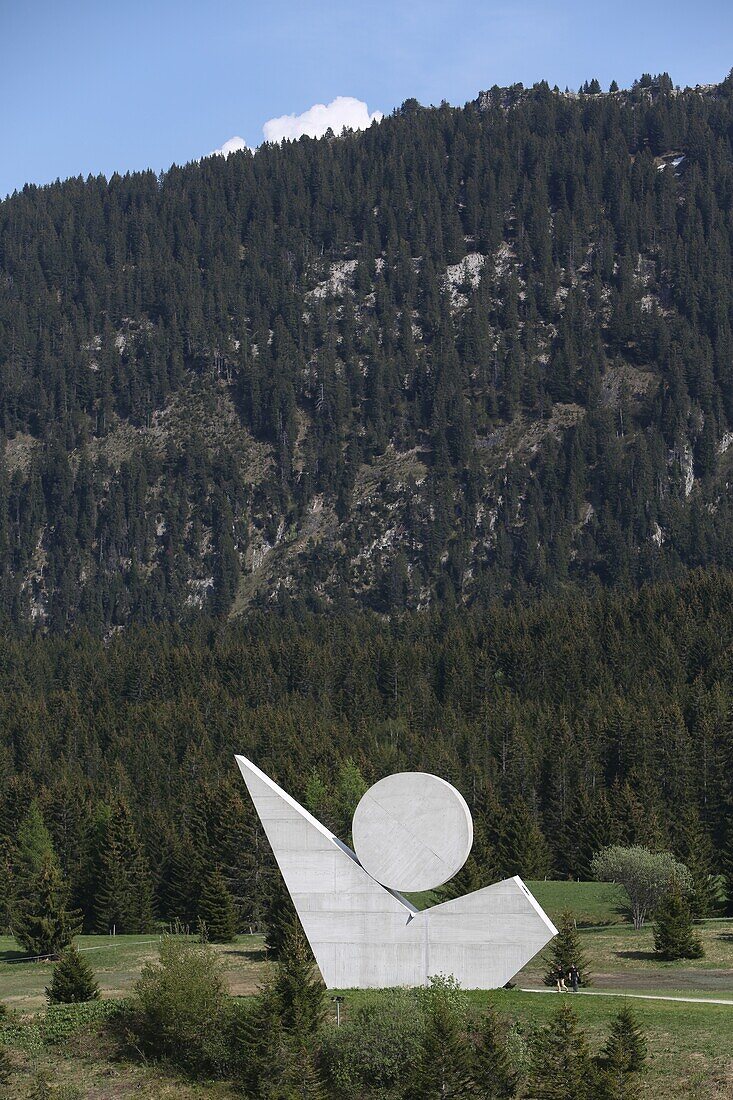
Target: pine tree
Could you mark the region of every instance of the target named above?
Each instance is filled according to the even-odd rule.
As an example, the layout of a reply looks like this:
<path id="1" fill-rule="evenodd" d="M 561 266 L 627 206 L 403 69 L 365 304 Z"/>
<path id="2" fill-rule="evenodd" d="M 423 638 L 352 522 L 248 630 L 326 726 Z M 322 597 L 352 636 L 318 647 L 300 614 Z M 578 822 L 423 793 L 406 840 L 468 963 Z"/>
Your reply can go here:
<path id="1" fill-rule="evenodd" d="M 491 1007 L 483 1016 L 473 1038 L 473 1053 L 471 1063 L 471 1074 L 475 1089 L 475 1096 L 484 1100 L 507 1100 L 517 1095 L 518 1083 L 518 1076 L 511 1056 L 507 1047 L 505 1030 L 498 1012 Z"/>
<path id="2" fill-rule="evenodd" d="M 635 1100 L 640 1095 L 638 1077 L 645 1064 L 646 1054 L 646 1045 L 642 1032 L 632 1011 L 625 1005 L 612 1021 L 609 1037 L 601 1054 L 596 1060 L 597 1077 L 596 1084 L 598 1100 Z"/>
<path id="3" fill-rule="evenodd" d="M 192 869 L 195 865 L 196 853 L 194 846 L 188 838 L 179 841 L 176 837 L 172 845 L 166 865 L 166 871 L 162 888 L 161 910 L 166 919 L 186 929 L 195 925 L 199 892 L 196 876 L 192 875 Z"/>
<path id="4" fill-rule="evenodd" d="M 286 934 L 276 969 L 275 987 L 283 1029 L 288 1033 L 303 1038 L 316 1033 L 324 1021 L 326 1010 L 325 988 L 321 976 L 316 972 L 308 943 L 299 922 L 296 917 Z"/>
<path id="5" fill-rule="evenodd" d="M 627 1073 L 637 1073 L 643 1071 L 646 1061 L 646 1043 L 643 1032 L 635 1014 L 625 1001 L 618 1013 L 612 1018 L 609 1036 L 603 1049 L 602 1058 L 607 1062 L 620 1067 Z"/>
<path id="6" fill-rule="evenodd" d="M 9 859 L 0 856 L 0 931 L 5 932 L 12 926 L 12 911 L 14 891 L 14 882 Z"/>
<path id="7" fill-rule="evenodd" d="M 80 912 L 69 908 L 69 887 L 52 857 L 46 855 L 36 876 L 26 884 L 24 896 L 17 905 L 14 929 L 15 937 L 24 949 L 33 955 L 44 956 L 55 956 L 68 946 L 81 927 L 81 917 Z"/>
<path id="8" fill-rule="evenodd" d="M 561 969 L 566 980 L 571 966 L 575 965 L 580 975 L 580 983 L 584 985 L 591 985 L 591 978 L 586 958 L 577 933 L 574 913 L 570 910 L 563 910 L 558 920 L 558 933 L 551 943 L 544 980 L 546 985 L 552 986 L 556 983 L 558 971 Z"/>
<path id="9" fill-rule="evenodd" d="M 270 877 L 270 888 L 267 894 L 265 908 L 265 944 L 269 957 L 276 959 L 280 958 L 286 937 L 294 922 L 298 920 L 294 906 L 279 869 L 276 868 Z"/>
<path id="10" fill-rule="evenodd" d="M 677 885 L 675 883 L 658 905 L 655 913 L 654 940 L 655 951 L 662 958 L 669 961 L 684 958 L 696 959 L 704 956 L 702 941 L 695 935 L 693 920 L 689 903 Z"/>
<path id="11" fill-rule="evenodd" d="M 99 987 L 90 964 L 78 951 L 74 945 L 70 944 L 63 953 L 54 968 L 51 983 L 46 990 L 48 1004 L 87 1002 L 99 998 Z"/>
<path id="12" fill-rule="evenodd" d="M 114 804 L 102 841 L 102 848 L 98 859 L 99 873 L 95 903 L 95 922 L 98 932 L 107 933 L 114 927 L 117 933 L 138 933 L 148 931 L 153 921 L 152 890 L 149 868 L 127 803 L 121 798 Z"/>
<path id="13" fill-rule="evenodd" d="M 484 865 L 480 865 L 473 855 L 469 855 L 467 861 L 458 873 L 441 888 L 441 896 L 447 899 L 457 899 L 490 884 L 492 880 L 490 871 Z"/>
<path id="14" fill-rule="evenodd" d="M 519 799 L 512 803 L 504 816 L 499 841 L 498 858 L 502 873 L 506 875 L 514 875 L 518 874 L 527 879 L 546 877 L 551 867 L 551 857 L 548 844 L 534 816 L 525 802 Z"/>
<path id="15" fill-rule="evenodd" d="M 533 1055 L 528 1094 L 536 1100 L 597 1100 L 593 1085 L 594 1071 L 585 1034 L 578 1026 L 578 1017 L 567 1002 L 563 1002 L 553 1014 L 548 1024 L 541 1029 Z"/>
<path id="16" fill-rule="evenodd" d="M 283 1024 L 281 992 L 278 988 L 278 976 L 272 976 L 264 984 L 254 1002 L 242 1007 L 235 1017 L 233 1032 L 233 1041 L 238 1075 L 247 1095 L 265 1100 L 292 1100 L 302 1097 L 306 1100 L 320 1100 L 324 1095 L 323 1085 L 314 1055 L 313 1034 L 296 1029 L 288 1031 Z"/>
<path id="17" fill-rule="evenodd" d="M 282 1061 L 274 1096 L 279 1100 L 326 1100 L 327 1094 L 317 1062 L 316 1053 L 312 1043 L 288 1040 L 282 1052 Z"/>
<path id="18" fill-rule="evenodd" d="M 277 992 L 274 977 L 270 977 L 262 986 L 256 998 L 245 1005 L 240 1006 L 234 1020 L 233 1031 L 233 1044 L 238 1073 L 247 1096 L 260 1097 L 266 1095 L 266 1086 L 272 1084 L 282 1064 L 285 1041 Z"/>
<path id="19" fill-rule="evenodd" d="M 34 799 L 18 830 L 15 861 L 15 876 L 21 889 L 24 882 L 35 879 L 48 859 L 56 861 L 56 855 L 51 836 L 45 825 L 37 800 Z"/>
<path id="20" fill-rule="evenodd" d="M 412 1078 L 408 1091 L 409 1100 L 427 1100 L 431 1098 L 461 1098 L 471 1095 L 471 1053 L 466 1036 L 457 987 L 432 978 L 433 983 L 429 989 L 424 991 L 424 1024 L 419 1055 L 412 1071 Z"/>
<path id="21" fill-rule="evenodd" d="M 237 930 L 236 914 L 232 898 L 220 870 L 216 868 L 204 881 L 198 905 L 198 918 L 200 925 L 205 926 L 207 938 L 213 942 L 229 943 L 234 940 Z"/>

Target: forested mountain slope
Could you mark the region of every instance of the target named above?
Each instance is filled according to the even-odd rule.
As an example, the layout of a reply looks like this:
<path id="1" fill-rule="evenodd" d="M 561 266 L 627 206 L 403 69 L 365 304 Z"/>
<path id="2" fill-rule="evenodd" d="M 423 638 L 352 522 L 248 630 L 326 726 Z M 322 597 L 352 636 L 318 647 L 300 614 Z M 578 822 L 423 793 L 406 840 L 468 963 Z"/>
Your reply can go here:
<path id="1" fill-rule="evenodd" d="M 270 603 L 391 610 L 525 597 L 577 584 L 625 585 L 677 576 L 691 565 L 733 565 L 733 518 L 728 484 L 733 426 L 733 84 L 678 92 L 664 76 L 613 94 L 568 96 L 546 87 L 495 89 L 463 108 L 422 109 L 413 101 L 367 132 L 261 148 L 168 171 L 27 188 L 0 204 L 0 618 L 5 629 L 87 627 L 96 634 L 128 624 L 234 612 Z"/>

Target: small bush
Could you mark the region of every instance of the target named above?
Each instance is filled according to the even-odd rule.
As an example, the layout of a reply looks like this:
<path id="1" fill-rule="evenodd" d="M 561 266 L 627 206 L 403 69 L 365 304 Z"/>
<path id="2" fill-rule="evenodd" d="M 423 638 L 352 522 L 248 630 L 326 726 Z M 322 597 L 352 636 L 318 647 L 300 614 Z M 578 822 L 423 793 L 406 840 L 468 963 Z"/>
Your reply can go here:
<path id="1" fill-rule="evenodd" d="M 229 1001 L 222 976 L 221 963 L 211 948 L 207 944 L 164 937 L 161 942 L 159 963 L 145 965 L 135 986 L 127 1017 L 129 1036 L 135 1047 L 148 1056 L 169 1060 L 191 1075 L 222 1075 L 228 1062 L 227 1039 L 229 1029 Z"/>
<path id="2" fill-rule="evenodd" d="M 62 1043 L 70 1036 L 80 1031 L 98 1026 L 109 1020 L 115 1028 L 114 1021 L 124 1016 L 126 1003 L 122 1001 L 105 1001 L 96 1000 L 82 1003 L 63 1003 L 49 1005 L 40 1021 L 40 1037 L 46 1043 Z"/>

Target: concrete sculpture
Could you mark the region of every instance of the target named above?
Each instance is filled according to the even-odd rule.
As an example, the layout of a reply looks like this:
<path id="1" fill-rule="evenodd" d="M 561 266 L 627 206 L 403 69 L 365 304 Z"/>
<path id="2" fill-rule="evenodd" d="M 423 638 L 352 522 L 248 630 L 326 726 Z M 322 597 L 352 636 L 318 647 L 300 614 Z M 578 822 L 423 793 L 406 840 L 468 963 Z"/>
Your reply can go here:
<path id="1" fill-rule="evenodd" d="M 451 879 L 462 867 L 469 855 L 473 840 L 473 826 L 469 807 L 455 787 L 436 776 L 425 773 L 397 773 L 380 780 L 365 793 L 355 811 L 352 827 L 353 844 L 359 861 L 366 871 L 383 886 L 400 891 L 413 892 L 433 889 Z"/>
<path id="2" fill-rule="evenodd" d="M 235 757 L 327 987 L 332 988 L 370 988 L 424 985 L 432 974 L 454 975 L 463 988 L 496 988 L 504 985 L 558 932 L 518 876 L 421 911 L 396 891 L 438 886 L 459 869 L 470 851 L 473 830 L 469 810 L 458 791 L 440 778 L 419 773 L 401 773 L 376 783 L 361 801 L 354 818 L 355 847 L 363 860 L 244 756 Z"/>

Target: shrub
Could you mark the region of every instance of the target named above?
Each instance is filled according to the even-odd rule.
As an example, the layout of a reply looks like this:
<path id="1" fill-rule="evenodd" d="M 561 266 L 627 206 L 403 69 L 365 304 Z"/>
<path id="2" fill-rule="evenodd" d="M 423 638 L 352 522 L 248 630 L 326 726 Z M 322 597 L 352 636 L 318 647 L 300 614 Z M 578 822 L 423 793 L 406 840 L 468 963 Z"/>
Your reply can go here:
<path id="1" fill-rule="evenodd" d="M 328 1029 L 322 1040 L 321 1055 L 329 1081 L 335 1095 L 353 1097 L 390 1095 L 405 1082 L 420 1055 L 423 1024 L 420 1014 L 416 1012 L 413 998 L 401 992 L 388 992 L 377 1004 L 372 1003 L 358 1007 L 349 1020 L 339 1028 Z"/>
<path id="2" fill-rule="evenodd" d="M 12 1066 L 8 1055 L 3 1046 L 0 1046 L 0 1086 L 7 1084 L 12 1074 Z"/>
<path id="3" fill-rule="evenodd" d="M 625 847 L 615 845 L 603 849 L 593 857 L 591 868 L 594 878 L 600 881 L 611 881 L 619 883 L 625 887 L 631 901 L 634 928 L 641 929 L 648 914 L 655 909 L 664 895 L 675 882 L 683 894 L 690 894 L 693 884 L 689 870 L 675 859 L 669 851 L 654 852 L 642 846 Z"/>
<path id="4" fill-rule="evenodd" d="M 167 1059 L 193 1075 L 221 1075 L 227 1063 L 227 1038 L 229 1018 L 229 1007 L 219 959 L 208 945 L 164 936 L 161 941 L 159 963 L 145 965 L 135 986 L 128 1015 L 128 1025 L 130 1037 L 138 1049 L 150 1056 Z"/>

